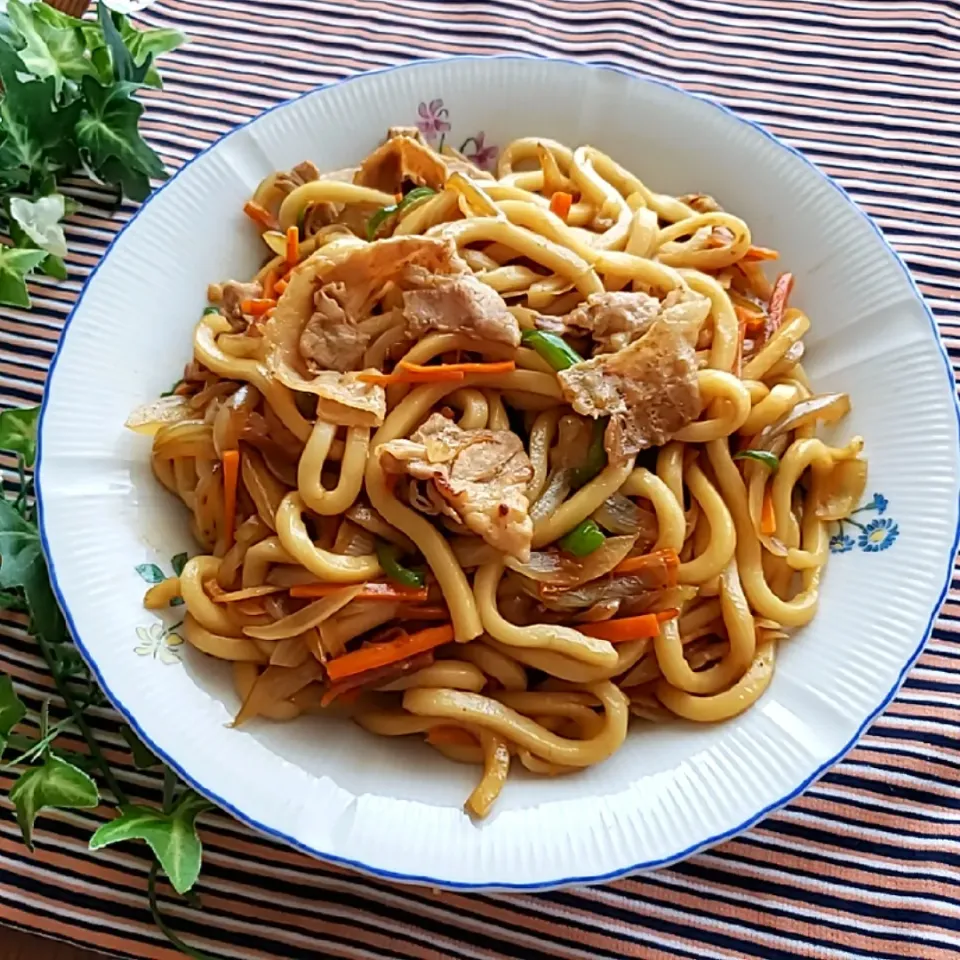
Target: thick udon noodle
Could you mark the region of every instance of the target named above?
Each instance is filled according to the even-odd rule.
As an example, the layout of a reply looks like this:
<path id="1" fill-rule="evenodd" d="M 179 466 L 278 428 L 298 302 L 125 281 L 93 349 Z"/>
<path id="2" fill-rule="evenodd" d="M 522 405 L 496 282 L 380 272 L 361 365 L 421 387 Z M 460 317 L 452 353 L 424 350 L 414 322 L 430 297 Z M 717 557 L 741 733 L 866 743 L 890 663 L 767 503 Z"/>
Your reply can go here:
<path id="1" fill-rule="evenodd" d="M 467 373 L 459 380 L 388 386 L 383 423 L 346 426 L 317 414 L 316 396 L 284 385 L 265 361 L 262 317 L 234 325 L 224 310 L 206 312 L 196 327 L 193 364 L 172 398 L 139 415 L 140 429 L 154 433 L 152 462 L 157 478 L 191 510 L 193 533 L 203 549 L 178 576 L 151 589 L 146 605 L 159 608 L 179 594 L 185 603 L 184 638 L 200 652 L 231 662 L 243 721 L 257 715 L 282 722 L 313 711 L 347 714 L 367 731 L 386 737 L 419 735 L 447 757 L 483 770 L 467 808 L 483 816 L 499 792 L 512 763 L 546 776 L 570 773 L 605 760 L 625 742 L 629 718 L 718 722 L 745 711 L 770 684 L 777 642 L 815 616 L 830 521 L 856 505 L 865 477 L 859 438 L 837 448 L 814 437 L 815 426 L 845 413 L 846 397 L 815 398 L 800 359 L 808 317 L 789 306 L 765 338 L 745 343 L 743 309 L 770 314 L 776 293 L 763 270 L 747 224 L 702 195 L 677 198 L 654 193 L 633 174 L 596 150 L 525 137 L 504 148 L 495 180 L 458 172 L 440 191 L 393 217 L 392 234 L 450 237 L 473 274 L 504 297 L 522 329 L 567 312 L 603 291 L 695 292 L 710 302 L 695 345 L 703 412 L 658 449 L 613 461 L 577 489 L 557 466 L 567 406 L 554 369 L 534 350 L 441 331 L 405 343 L 396 287 L 387 284 L 369 315 L 383 318 L 363 356 L 363 369 L 461 359 L 515 362 L 507 373 Z M 438 410 L 465 429 L 515 430 L 530 461 L 529 498 L 534 556 L 548 567 L 558 556 L 557 541 L 592 516 L 607 530 L 607 544 L 633 537 L 622 557 L 657 556 L 666 579 L 618 592 L 616 566 L 570 589 L 596 593 L 578 603 L 540 603 L 538 597 L 565 597 L 563 589 L 542 592 L 527 568 L 464 529 L 457 517 L 423 509 L 423 493 L 385 473 L 378 447 L 410 436 Z M 253 198 L 279 221 L 264 237 L 274 252 L 255 279 L 290 284 L 298 271 L 285 261 L 284 231 L 299 222 L 295 260 L 334 260 L 365 245 L 363 223 L 395 197 L 353 182 L 275 175 L 263 182 Z M 353 691 L 328 679 L 329 664 L 360 645 L 436 627 L 450 621 L 454 641 L 361 678 Z M 427 599 L 370 599 L 361 585 L 385 580 L 376 542 L 394 544 L 412 566 L 420 557 L 428 572 Z M 613 642 L 581 631 L 639 610 L 664 613 L 658 634 Z M 224 464 L 239 449 L 239 470 L 232 530 Z M 290 589 L 331 583 L 328 592 L 298 599 Z M 737 459 L 736 452 L 760 446 L 769 456 Z M 554 196 L 568 193 L 572 203 L 557 216 Z"/>

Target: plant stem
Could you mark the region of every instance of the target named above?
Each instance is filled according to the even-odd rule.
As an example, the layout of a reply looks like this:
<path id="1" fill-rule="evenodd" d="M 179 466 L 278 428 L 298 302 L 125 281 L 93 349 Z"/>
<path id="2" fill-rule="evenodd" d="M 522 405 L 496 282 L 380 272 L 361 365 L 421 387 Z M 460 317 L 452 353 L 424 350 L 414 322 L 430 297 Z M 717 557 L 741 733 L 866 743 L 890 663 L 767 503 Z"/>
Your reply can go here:
<path id="1" fill-rule="evenodd" d="M 189 946 L 168 926 L 160 911 L 156 891 L 156 882 L 159 869 L 159 865 L 155 860 L 151 865 L 148 877 L 148 898 L 151 914 L 157 926 L 167 939 L 178 949 L 187 956 L 199 960 L 214 960 L 211 957 Z"/>
<path id="2" fill-rule="evenodd" d="M 97 764 L 108 788 L 113 794 L 117 803 L 121 805 L 126 804 L 128 800 L 125 792 L 120 786 L 94 735 L 66 683 L 56 668 L 56 659 L 52 652 L 51 643 L 38 632 L 35 637 L 42 654 L 50 669 L 58 692 L 70 711 L 79 732 L 87 744 L 91 755 Z"/>
<path id="3" fill-rule="evenodd" d="M 5 763 L 1 769 L 8 770 L 18 765 L 32 760 L 35 755 L 44 749 L 72 722 L 72 718 L 66 718 L 57 724 L 44 736 L 40 740 L 36 742 L 28 749 L 12 760 Z"/>

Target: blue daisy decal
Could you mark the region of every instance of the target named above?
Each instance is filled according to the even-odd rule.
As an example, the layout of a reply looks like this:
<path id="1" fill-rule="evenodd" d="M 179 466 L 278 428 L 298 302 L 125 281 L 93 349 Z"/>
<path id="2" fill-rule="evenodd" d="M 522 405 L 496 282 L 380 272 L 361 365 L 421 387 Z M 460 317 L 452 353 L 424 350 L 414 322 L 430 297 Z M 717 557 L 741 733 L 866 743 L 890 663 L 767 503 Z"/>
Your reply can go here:
<path id="1" fill-rule="evenodd" d="M 838 533 L 830 538 L 829 545 L 831 553 L 843 553 L 848 552 L 853 549 L 856 544 L 853 538 L 844 534 Z"/>
<path id="2" fill-rule="evenodd" d="M 888 499 L 879 493 L 874 493 L 872 501 L 867 505 L 867 509 L 873 509 L 877 511 L 879 515 L 883 515 L 885 512 L 889 503 Z"/>
<path id="3" fill-rule="evenodd" d="M 898 525 L 890 518 L 874 519 L 864 526 L 858 540 L 858 546 L 866 552 L 877 552 L 886 550 L 895 542 L 899 535 Z"/>

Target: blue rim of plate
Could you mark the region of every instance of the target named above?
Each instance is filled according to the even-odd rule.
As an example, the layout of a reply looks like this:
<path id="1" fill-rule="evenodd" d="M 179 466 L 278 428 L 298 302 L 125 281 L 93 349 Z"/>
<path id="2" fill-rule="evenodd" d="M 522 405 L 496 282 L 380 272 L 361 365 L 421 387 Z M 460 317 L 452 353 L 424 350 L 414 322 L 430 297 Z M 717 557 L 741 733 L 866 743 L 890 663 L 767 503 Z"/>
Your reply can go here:
<path id="1" fill-rule="evenodd" d="M 707 838 L 669 856 L 652 861 L 645 861 L 602 874 L 569 877 L 531 883 L 453 881 L 383 869 L 308 846 L 279 830 L 261 824 L 219 796 L 204 788 L 202 781 L 185 770 L 146 735 L 131 712 L 113 694 L 78 633 L 58 581 L 52 558 L 44 518 L 41 472 L 44 424 L 49 390 L 69 327 L 83 300 L 90 283 L 124 233 L 162 191 L 174 182 L 185 169 L 235 134 L 270 113 L 285 108 L 320 91 L 373 76 L 429 64 L 456 61 L 552 61 L 584 69 L 613 72 L 699 100 L 756 131 L 802 161 L 830 185 L 866 221 L 903 272 L 917 301 L 922 305 L 943 361 L 960 436 L 960 405 L 953 371 L 934 317 L 906 264 L 872 220 L 836 181 L 800 152 L 761 126 L 708 97 L 688 92 L 675 84 L 616 65 L 562 58 L 512 55 L 482 56 L 465 55 L 426 60 L 420 59 L 350 76 L 330 84 L 322 84 L 269 108 L 222 135 L 181 166 L 173 176 L 152 193 L 116 235 L 85 282 L 65 322 L 58 345 L 50 365 L 39 417 L 35 475 L 40 539 L 48 567 L 51 584 L 75 642 L 111 703 L 147 746 L 184 781 L 241 822 L 308 855 L 333 864 L 349 867 L 378 879 L 460 890 L 539 892 L 573 885 L 596 884 L 676 863 L 744 832 L 763 818 L 794 800 L 850 751 L 870 725 L 894 699 L 909 671 L 922 653 L 949 588 L 960 539 L 960 499 L 958 503 L 957 524 L 942 588 L 925 630 L 888 693 L 866 718 L 845 746 L 787 794 L 729 830 Z"/>

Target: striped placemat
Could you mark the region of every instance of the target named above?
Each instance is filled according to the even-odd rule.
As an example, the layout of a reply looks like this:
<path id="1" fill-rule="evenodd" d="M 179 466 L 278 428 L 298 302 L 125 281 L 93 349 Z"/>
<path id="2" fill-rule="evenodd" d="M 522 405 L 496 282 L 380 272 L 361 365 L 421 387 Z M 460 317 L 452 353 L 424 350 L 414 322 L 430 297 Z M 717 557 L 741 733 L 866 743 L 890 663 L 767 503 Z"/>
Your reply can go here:
<path id="1" fill-rule="evenodd" d="M 945 960 L 960 951 L 960 597 L 953 589 L 924 656 L 894 703 L 849 758 L 800 799 L 740 838 L 674 868 L 607 885 L 539 895 L 460 895 L 397 886 L 319 864 L 252 833 L 223 815 L 205 819 L 205 870 L 198 889 L 202 911 L 165 896 L 164 910 L 181 934 L 211 956 L 238 958 L 530 958 L 905 958 Z M 165 90 L 150 94 L 144 128 L 172 168 L 231 127 L 295 93 L 358 71 L 420 57 L 527 52 L 615 63 L 711 95 L 799 147 L 844 185 L 874 217 L 912 268 L 938 318 L 951 354 L 960 361 L 960 3 L 950 0 L 270 0 L 161 0 L 142 14 L 142 23 L 185 30 L 193 42 L 162 60 Z M 0 920 L 134 958 L 174 958 L 145 908 L 146 864 L 131 846 L 91 856 L 85 843 L 100 820 L 97 813 L 44 815 L 33 857 L 22 846 L 8 808 L 0 819 Z M 78 183 L 72 193 L 84 206 L 70 228 L 70 281 L 34 284 L 34 311 L 0 310 L 0 405 L 37 403 L 62 323 L 84 279 L 132 209 L 113 210 L 106 192 Z M 0 658 L 33 708 L 52 690 L 23 625 L 7 617 Z M 130 768 L 111 710 L 96 712 L 96 726 L 133 799 L 156 800 L 158 783 Z"/>

